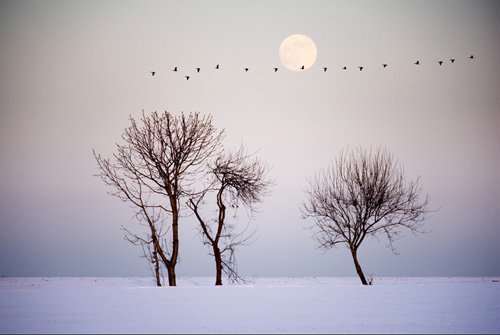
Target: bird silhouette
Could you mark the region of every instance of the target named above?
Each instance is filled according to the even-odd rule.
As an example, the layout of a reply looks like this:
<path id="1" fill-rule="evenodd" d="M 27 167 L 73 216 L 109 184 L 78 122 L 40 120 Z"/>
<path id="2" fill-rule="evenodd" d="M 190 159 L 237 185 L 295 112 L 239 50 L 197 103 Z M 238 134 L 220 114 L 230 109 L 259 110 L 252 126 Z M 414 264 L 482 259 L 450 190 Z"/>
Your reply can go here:
<path id="1" fill-rule="evenodd" d="M 347 67 L 345 66 L 341 69 L 346 70 L 347 70 Z"/>
<path id="2" fill-rule="evenodd" d="M 362 71 L 364 67 L 360 66 L 358 67 L 360 71 Z"/>
<path id="3" fill-rule="evenodd" d="M 277 72 L 278 70 L 278 68 L 276 66 L 274 69 L 274 72 Z"/>
<path id="4" fill-rule="evenodd" d="M 413 64 L 418 65 L 420 65 L 420 61 L 418 60 Z"/>
<path id="5" fill-rule="evenodd" d="M 219 65 L 218 63 L 215 67 L 215 69 L 219 69 Z"/>
<path id="6" fill-rule="evenodd" d="M 177 67 L 174 67 L 173 71 L 176 72 L 177 72 Z"/>
<path id="7" fill-rule="evenodd" d="M 438 61 L 438 64 L 441 66 L 443 63 L 443 61 Z"/>
<path id="8" fill-rule="evenodd" d="M 469 55 L 469 59 L 474 59 L 474 55 L 471 55 L 470 57 Z"/>
<path id="9" fill-rule="evenodd" d="M 389 64 L 382 64 L 382 65 L 385 69 L 388 65 Z"/>
<path id="10" fill-rule="evenodd" d="M 196 68 L 197 73 L 199 73 L 201 69 L 200 68 Z"/>
<path id="11" fill-rule="evenodd" d="M 245 72 L 248 72 L 249 68 L 244 68 Z"/>
<path id="12" fill-rule="evenodd" d="M 151 71 L 151 75 L 154 76 L 155 75 L 155 71 Z"/>
<path id="13" fill-rule="evenodd" d="M 327 67 L 323 67 L 324 72 L 328 71 L 327 70 Z"/>
<path id="14" fill-rule="evenodd" d="M 454 63 L 455 61 L 455 59 L 450 59 L 451 63 Z"/>
<path id="15" fill-rule="evenodd" d="M 190 78 L 190 76 L 185 76 L 186 80 L 189 80 Z"/>
<path id="16" fill-rule="evenodd" d="M 300 69 L 303 70 L 305 70 L 305 66 L 303 64 Z"/>

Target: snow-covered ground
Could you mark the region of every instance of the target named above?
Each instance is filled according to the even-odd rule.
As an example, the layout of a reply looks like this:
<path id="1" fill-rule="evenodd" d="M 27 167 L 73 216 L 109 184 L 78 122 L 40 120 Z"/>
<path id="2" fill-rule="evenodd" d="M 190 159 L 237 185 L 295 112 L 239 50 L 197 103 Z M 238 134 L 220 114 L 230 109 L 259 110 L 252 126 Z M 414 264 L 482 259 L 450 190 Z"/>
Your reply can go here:
<path id="1" fill-rule="evenodd" d="M 232 333 L 441 333 L 500 333 L 500 278 L 375 278 L 373 286 L 361 286 L 357 278 L 258 278 L 244 285 L 213 286 L 213 278 L 178 278 L 178 287 L 154 287 L 151 278 L 0 278 L 0 332 L 5 333 Z"/>

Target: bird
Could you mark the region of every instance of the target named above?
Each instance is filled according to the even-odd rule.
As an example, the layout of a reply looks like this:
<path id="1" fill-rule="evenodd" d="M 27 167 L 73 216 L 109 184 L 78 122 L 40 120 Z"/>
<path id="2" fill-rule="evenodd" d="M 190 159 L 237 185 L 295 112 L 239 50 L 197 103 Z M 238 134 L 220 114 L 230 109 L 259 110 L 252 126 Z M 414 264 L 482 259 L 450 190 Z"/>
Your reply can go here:
<path id="1" fill-rule="evenodd" d="M 305 66 L 303 64 L 300 69 L 303 70 L 305 70 Z"/>
<path id="2" fill-rule="evenodd" d="M 420 65 L 420 61 L 418 60 L 413 64 L 418 65 Z"/>
<path id="3" fill-rule="evenodd" d="M 155 75 L 155 71 L 151 71 L 151 75 L 154 76 Z"/>
<path id="4" fill-rule="evenodd" d="M 438 61 L 438 64 L 441 66 L 443 63 L 443 61 Z"/>
<path id="5" fill-rule="evenodd" d="M 451 63 L 454 63 L 455 61 L 455 59 L 450 59 Z"/>
<path id="6" fill-rule="evenodd" d="M 201 69 L 200 68 L 196 68 L 197 73 L 199 73 Z"/>
<path id="7" fill-rule="evenodd" d="M 470 57 L 469 55 L 469 59 L 474 59 L 474 55 L 471 55 Z"/>
<path id="8" fill-rule="evenodd" d="M 346 70 L 347 70 L 347 67 L 345 66 L 341 69 Z"/>
<path id="9" fill-rule="evenodd" d="M 327 67 L 323 67 L 324 72 L 328 71 L 327 70 Z"/>
<path id="10" fill-rule="evenodd" d="M 385 69 L 388 65 L 389 64 L 382 64 L 382 65 Z"/>
<path id="11" fill-rule="evenodd" d="M 215 67 L 215 69 L 219 69 L 219 65 L 218 63 Z"/>
<path id="12" fill-rule="evenodd" d="M 246 73 L 249 69 L 250 68 L 244 68 L 244 69 Z"/>
<path id="13" fill-rule="evenodd" d="M 278 70 L 278 68 L 276 66 L 274 69 L 274 72 L 277 72 Z"/>
<path id="14" fill-rule="evenodd" d="M 360 66 L 358 67 L 360 71 L 362 71 L 364 67 Z"/>
<path id="15" fill-rule="evenodd" d="M 189 80 L 190 78 L 190 76 L 185 76 L 186 80 Z"/>
<path id="16" fill-rule="evenodd" d="M 177 67 L 174 67 L 173 71 L 176 72 L 177 72 Z"/>

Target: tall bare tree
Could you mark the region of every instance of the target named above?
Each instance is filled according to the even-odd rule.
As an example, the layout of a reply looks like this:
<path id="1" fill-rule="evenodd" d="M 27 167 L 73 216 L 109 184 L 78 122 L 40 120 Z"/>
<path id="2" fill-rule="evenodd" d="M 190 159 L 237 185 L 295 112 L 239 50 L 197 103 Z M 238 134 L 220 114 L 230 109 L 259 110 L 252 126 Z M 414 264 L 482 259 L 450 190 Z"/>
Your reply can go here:
<path id="1" fill-rule="evenodd" d="M 429 199 L 428 195 L 419 200 L 422 189 L 419 179 L 410 182 L 405 179 L 402 165 L 398 163 L 387 149 L 365 150 L 359 147 L 356 151 L 343 151 L 333 164 L 327 170 L 322 171 L 309 181 L 309 186 L 306 192 L 307 199 L 301 209 L 304 218 L 313 218 L 317 229 L 314 236 L 321 248 L 329 249 L 338 244 L 343 244 L 348 247 L 351 253 L 357 273 L 363 285 L 368 284 L 358 260 L 358 249 L 367 236 L 386 236 L 394 253 L 393 241 L 406 229 L 414 233 L 420 232 L 428 209 Z"/>
<path id="2" fill-rule="evenodd" d="M 179 245 L 179 221 L 181 210 L 181 198 L 193 196 L 193 186 L 209 159 L 220 152 L 220 142 L 223 136 L 223 131 L 217 131 L 213 125 L 211 116 L 202 116 L 198 113 L 192 113 L 175 116 L 167 112 L 160 114 L 156 112 L 147 117 L 143 111 L 140 125 L 130 116 L 131 124 L 122 135 L 123 144 L 117 144 L 117 150 L 112 159 L 104 158 L 94 152 L 102 180 L 114 190 L 109 193 L 132 205 L 137 218 L 149 228 L 148 238 L 153 245 L 153 257 L 158 257 L 167 269 L 169 285 L 176 286 L 175 267 L 178 261 Z M 170 220 L 168 227 L 169 239 L 162 244 L 163 226 L 167 224 Z"/>
<path id="3" fill-rule="evenodd" d="M 235 253 L 236 247 L 248 243 L 252 235 L 245 235 L 246 229 L 236 233 L 234 225 L 227 222 L 226 217 L 227 206 L 236 209 L 241 205 L 252 215 L 255 211 L 255 205 L 261 202 L 264 195 L 266 195 L 271 182 L 267 175 L 269 170 L 259 158 L 246 154 L 242 146 L 237 152 L 222 154 L 211 164 L 208 176 L 210 183 L 197 197 L 193 197 L 188 201 L 188 205 L 193 211 L 200 225 L 201 231 L 205 244 L 209 245 L 215 260 L 216 272 L 216 280 L 215 285 L 222 285 L 222 273 L 225 272 L 231 282 L 242 280 L 237 271 Z M 209 193 L 214 196 L 217 207 L 217 219 L 208 221 L 203 218 L 200 208 Z"/>

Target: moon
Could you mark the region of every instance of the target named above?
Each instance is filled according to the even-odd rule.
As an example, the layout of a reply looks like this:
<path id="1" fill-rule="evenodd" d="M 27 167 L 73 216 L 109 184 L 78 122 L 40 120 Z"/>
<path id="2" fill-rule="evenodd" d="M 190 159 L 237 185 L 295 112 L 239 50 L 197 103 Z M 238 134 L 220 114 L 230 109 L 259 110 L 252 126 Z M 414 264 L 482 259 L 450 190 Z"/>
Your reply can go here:
<path id="1" fill-rule="evenodd" d="M 317 57 L 317 47 L 313 40 L 308 36 L 300 34 L 296 34 L 286 37 L 281 44 L 279 50 L 279 55 L 281 63 L 289 70 L 297 72 L 306 70 L 313 66 Z"/>

